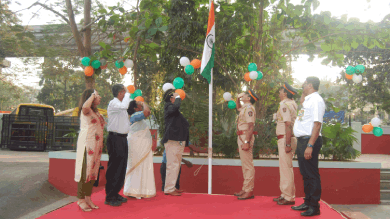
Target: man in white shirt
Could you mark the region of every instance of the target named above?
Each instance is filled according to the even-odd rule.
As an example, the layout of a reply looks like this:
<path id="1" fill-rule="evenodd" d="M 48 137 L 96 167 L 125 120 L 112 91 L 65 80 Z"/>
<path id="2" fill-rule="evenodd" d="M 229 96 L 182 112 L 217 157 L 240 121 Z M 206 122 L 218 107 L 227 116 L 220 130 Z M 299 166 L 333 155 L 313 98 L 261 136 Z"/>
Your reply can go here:
<path id="1" fill-rule="evenodd" d="M 308 77 L 302 86 L 304 99 L 303 108 L 299 111 L 293 128 L 294 134 L 297 137 L 298 141 L 296 153 L 298 156 L 298 162 L 301 174 L 303 178 L 305 196 L 303 205 L 297 206 L 293 206 L 292 209 L 301 211 L 305 210 L 307 211 L 301 213 L 302 216 L 312 216 L 320 214 L 320 208 L 319 203 L 321 195 L 321 183 L 318 165 L 318 157 L 322 144 L 321 128 L 325 111 L 325 105 L 324 101 L 317 91 L 319 90 L 320 80 L 316 77 Z"/>
<path id="2" fill-rule="evenodd" d="M 128 200 L 118 194 L 124 184 L 127 164 L 128 154 L 127 135 L 129 131 L 130 123 L 127 111 L 131 100 L 130 95 L 122 84 L 115 84 L 112 88 L 114 99 L 110 101 L 107 109 L 108 119 L 107 130 L 109 134 L 106 142 L 109 158 L 106 175 L 106 195 L 105 204 L 113 206 L 119 206 L 123 203 Z"/>

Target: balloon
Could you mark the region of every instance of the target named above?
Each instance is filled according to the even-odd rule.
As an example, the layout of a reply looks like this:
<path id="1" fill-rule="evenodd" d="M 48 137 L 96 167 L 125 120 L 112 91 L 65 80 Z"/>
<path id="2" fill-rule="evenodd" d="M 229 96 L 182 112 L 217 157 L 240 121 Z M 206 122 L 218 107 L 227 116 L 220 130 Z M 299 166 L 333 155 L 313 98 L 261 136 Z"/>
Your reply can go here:
<path id="1" fill-rule="evenodd" d="M 137 96 L 133 93 L 133 94 L 130 95 L 130 98 L 134 100 Z"/>
<path id="2" fill-rule="evenodd" d="M 228 108 L 232 109 L 236 108 L 236 103 L 232 100 L 231 99 L 228 103 Z"/>
<path id="3" fill-rule="evenodd" d="M 195 59 L 191 61 L 190 65 L 191 65 L 195 68 L 193 69 L 197 69 L 201 67 L 201 61 L 199 59 Z"/>
<path id="4" fill-rule="evenodd" d="M 249 74 L 250 79 L 254 80 L 257 79 L 258 75 L 257 71 L 251 71 Z"/>
<path id="5" fill-rule="evenodd" d="M 176 89 L 181 89 L 184 85 L 184 80 L 182 78 L 178 77 L 174 79 L 173 84 Z"/>
<path id="6" fill-rule="evenodd" d="M 226 101 L 230 101 L 232 96 L 231 93 L 227 92 L 226 91 L 223 95 L 224 100 Z"/>
<path id="7" fill-rule="evenodd" d="M 351 75 L 345 74 L 345 77 L 349 80 L 353 79 L 353 75 Z"/>
<path id="8" fill-rule="evenodd" d="M 82 65 L 87 66 L 91 65 L 90 64 L 90 60 L 91 61 L 89 57 L 83 57 L 81 61 Z"/>
<path id="9" fill-rule="evenodd" d="M 115 64 L 116 67 L 120 69 L 120 67 L 121 69 L 124 65 L 123 61 L 118 61 L 120 62 L 116 61 Z"/>
<path id="10" fill-rule="evenodd" d="M 92 66 L 88 66 L 86 67 L 84 72 L 86 76 L 92 76 L 94 72 L 93 69 L 93 67 Z"/>
<path id="11" fill-rule="evenodd" d="M 191 65 L 187 65 L 185 68 L 185 72 L 189 75 L 193 74 L 194 72 L 194 67 Z"/>
<path id="12" fill-rule="evenodd" d="M 383 129 L 380 127 L 374 127 L 373 132 L 374 135 L 378 137 L 382 136 L 383 132 Z"/>
<path id="13" fill-rule="evenodd" d="M 377 117 L 373 118 L 372 117 L 371 123 L 373 127 L 377 127 L 380 126 L 381 122 L 381 120 Z"/>
<path id="14" fill-rule="evenodd" d="M 346 68 L 346 73 L 349 75 L 353 75 L 354 74 L 356 70 L 355 67 L 349 66 Z"/>
<path id="15" fill-rule="evenodd" d="M 250 81 L 252 80 L 249 75 L 249 72 L 248 72 L 246 73 L 245 73 L 244 77 L 245 81 L 249 82 Z"/>
<path id="16" fill-rule="evenodd" d="M 123 67 L 119 69 L 120 74 L 125 75 L 127 73 L 127 69 L 124 65 Z"/>
<path id="17" fill-rule="evenodd" d="M 169 83 L 165 83 L 163 86 L 163 90 L 164 94 L 167 90 L 171 89 L 175 89 L 176 88 L 172 85 L 174 84 Z"/>
<path id="18" fill-rule="evenodd" d="M 127 88 L 129 92 L 129 93 L 133 94 L 135 91 L 135 89 L 134 85 L 130 85 L 128 86 L 127 87 Z"/>
<path id="19" fill-rule="evenodd" d="M 249 72 L 253 71 L 257 71 L 257 65 L 254 63 L 250 63 L 248 66 L 248 70 Z"/>
<path id="20" fill-rule="evenodd" d="M 263 73 L 261 71 L 257 71 L 258 75 L 259 76 L 255 79 L 257 80 L 261 80 L 263 77 Z"/>
<path id="21" fill-rule="evenodd" d="M 135 97 L 142 96 L 142 91 L 139 89 L 138 89 L 134 91 L 134 95 L 137 96 Z"/>
<path id="22" fill-rule="evenodd" d="M 137 96 L 135 99 L 135 101 L 137 101 L 144 102 L 144 98 L 141 96 Z"/>
<path id="23" fill-rule="evenodd" d="M 107 64 L 107 60 L 103 58 L 99 60 L 101 64 L 101 66 L 105 66 Z"/>
<path id="24" fill-rule="evenodd" d="M 190 65 L 190 60 L 186 57 L 181 57 L 180 60 L 180 65 L 184 67 L 188 65 Z"/>
<path id="25" fill-rule="evenodd" d="M 96 60 L 92 61 L 91 65 L 94 69 L 98 69 L 101 65 L 101 64 L 99 60 Z"/>
<path id="26" fill-rule="evenodd" d="M 354 83 L 360 83 L 362 80 L 362 75 L 360 75 L 354 74 L 352 79 Z"/>
<path id="27" fill-rule="evenodd" d="M 185 90 L 180 89 L 176 89 L 175 92 L 176 94 L 177 92 L 180 96 L 181 100 L 185 100 L 184 99 L 186 95 L 184 91 Z"/>
<path id="28" fill-rule="evenodd" d="M 363 65 L 357 65 L 356 67 L 355 65 L 356 72 L 357 74 L 361 74 L 364 73 L 365 69 L 365 66 Z"/>
<path id="29" fill-rule="evenodd" d="M 371 124 L 365 124 L 365 126 L 364 124 L 362 128 L 363 132 L 367 133 L 371 132 L 374 128 Z"/>
<path id="30" fill-rule="evenodd" d="M 124 63 L 124 67 L 125 66 L 128 68 L 132 68 L 134 64 L 132 60 L 128 59 L 126 59 Z"/>

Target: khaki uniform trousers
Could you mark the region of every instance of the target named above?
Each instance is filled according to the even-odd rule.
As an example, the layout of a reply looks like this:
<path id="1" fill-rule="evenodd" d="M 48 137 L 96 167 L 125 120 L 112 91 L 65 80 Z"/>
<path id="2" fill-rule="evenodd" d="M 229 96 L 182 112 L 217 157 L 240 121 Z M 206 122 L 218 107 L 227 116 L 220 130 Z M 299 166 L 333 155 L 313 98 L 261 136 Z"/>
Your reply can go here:
<path id="1" fill-rule="evenodd" d="M 168 140 L 164 145 L 166 152 L 167 159 L 166 170 L 166 177 L 164 191 L 166 193 L 170 193 L 176 190 L 175 186 L 178 176 L 181 165 L 182 155 L 183 154 L 186 142 L 182 140 L 182 145 L 180 145 L 180 141 L 178 141 Z"/>
<path id="2" fill-rule="evenodd" d="M 294 137 L 291 138 L 291 144 L 292 150 L 290 153 L 286 154 L 285 149 L 286 142 L 286 138 L 284 135 L 284 138 L 278 139 L 279 162 L 280 180 L 280 184 L 281 196 L 288 201 L 294 201 L 295 199 L 295 190 L 294 175 L 292 161 L 295 151 L 297 147 L 297 139 Z"/>
<path id="3" fill-rule="evenodd" d="M 240 160 L 241 160 L 243 176 L 244 180 L 242 190 L 246 192 L 252 192 L 254 188 L 254 184 L 255 170 L 253 162 L 253 152 L 254 136 L 252 136 L 250 143 L 250 149 L 247 151 L 242 150 L 241 146 L 245 143 L 240 140 L 240 136 L 241 136 L 241 139 L 245 139 L 247 135 L 241 135 L 239 136 L 237 142 L 239 150 Z"/>

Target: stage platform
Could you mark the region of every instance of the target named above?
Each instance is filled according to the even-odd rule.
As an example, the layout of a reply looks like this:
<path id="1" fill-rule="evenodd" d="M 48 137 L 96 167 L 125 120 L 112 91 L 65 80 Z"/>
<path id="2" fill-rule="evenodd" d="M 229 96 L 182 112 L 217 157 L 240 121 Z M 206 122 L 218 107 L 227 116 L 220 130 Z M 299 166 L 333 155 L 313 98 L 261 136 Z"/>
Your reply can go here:
<path id="1" fill-rule="evenodd" d="M 234 219 L 239 219 L 243 218 L 250 219 L 266 218 L 275 219 L 284 219 L 304 218 L 300 215 L 300 211 L 293 211 L 290 206 L 280 206 L 271 200 L 275 197 L 257 196 L 253 199 L 247 200 L 237 200 L 236 196 L 226 195 L 214 195 L 186 193 L 179 197 L 168 196 L 161 192 L 158 192 L 156 197 L 148 199 L 139 199 L 129 198 L 128 202 L 118 207 L 109 206 L 104 204 L 105 195 L 105 191 L 102 190 L 92 195 L 92 201 L 101 208 L 90 212 L 82 212 L 75 202 L 42 216 L 38 219 L 69 219 L 86 218 L 96 219 L 137 218 L 159 219 L 162 218 L 176 219 Z M 346 218 L 323 201 L 320 204 L 321 215 L 315 216 L 310 218 L 339 219 Z M 297 198 L 296 205 L 303 204 L 303 198 Z"/>

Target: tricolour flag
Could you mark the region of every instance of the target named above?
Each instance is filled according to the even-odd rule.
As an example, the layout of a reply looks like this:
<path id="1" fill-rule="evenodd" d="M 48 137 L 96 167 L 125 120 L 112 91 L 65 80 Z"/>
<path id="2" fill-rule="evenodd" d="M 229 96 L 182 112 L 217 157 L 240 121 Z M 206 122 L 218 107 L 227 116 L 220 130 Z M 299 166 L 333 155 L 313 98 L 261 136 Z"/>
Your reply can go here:
<path id="1" fill-rule="evenodd" d="M 211 1 L 208 22 L 207 32 L 204 47 L 201 66 L 201 75 L 205 78 L 207 79 L 208 83 L 211 83 L 211 71 L 214 66 L 215 43 L 215 37 L 214 6 L 213 1 Z"/>

